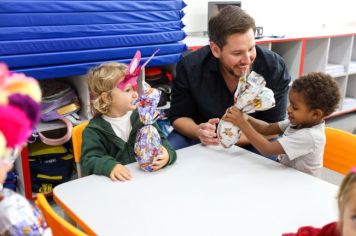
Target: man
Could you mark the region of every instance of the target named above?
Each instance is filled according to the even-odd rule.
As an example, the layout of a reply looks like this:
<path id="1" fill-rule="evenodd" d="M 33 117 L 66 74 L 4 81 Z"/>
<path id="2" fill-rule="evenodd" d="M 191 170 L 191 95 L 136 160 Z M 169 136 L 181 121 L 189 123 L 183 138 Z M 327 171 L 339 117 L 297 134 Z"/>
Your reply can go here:
<path id="1" fill-rule="evenodd" d="M 227 6 L 221 10 L 219 14 L 209 20 L 209 36 L 210 44 L 186 56 L 177 64 L 176 77 L 173 82 L 173 93 L 169 118 L 174 129 L 168 138 L 174 148 L 178 149 L 200 142 L 207 145 L 219 145 L 216 132 L 216 126 L 228 107 L 234 104 L 234 93 L 237 87 L 239 76 L 254 71 L 263 76 L 266 81 L 266 86 L 273 90 L 277 106 L 269 110 L 255 113 L 251 116 L 270 122 L 276 122 L 284 119 L 286 111 L 288 86 L 290 82 L 290 77 L 283 59 L 276 53 L 255 45 L 254 31 L 256 27 L 254 19 L 237 6 Z M 248 139 L 243 136 L 237 144 L 241 146 L 248 144 Z"/>

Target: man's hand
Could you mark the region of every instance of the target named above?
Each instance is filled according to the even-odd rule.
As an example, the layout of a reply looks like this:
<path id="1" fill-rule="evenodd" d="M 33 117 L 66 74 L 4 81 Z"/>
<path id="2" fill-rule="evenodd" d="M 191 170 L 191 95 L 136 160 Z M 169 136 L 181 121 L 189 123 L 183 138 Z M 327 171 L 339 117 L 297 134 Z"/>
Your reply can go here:
<path id="1" fill-rule="evenodd" d="M 198 133 L 198 137 L 202 144 L 209 145 L 219 145 L 220 142 L 219 141 L 217 137 L 216 130 L 216 124 L 220 123 L 219 122 L 219 118 L 214 118 L 212 119 L 208 119 L 210 120 L 206 123 L 203 123 L 199 124 Z"/>
<path id="2" fill-rule="evenodd" d="M 131 180 L 132 177 L 130 172 L 128 168 L 121 164 L 117 164 L 112 170 L 110 174 L 110 178 L 114 181 L 118 181 L 116 180 L 122 181 Z"/>

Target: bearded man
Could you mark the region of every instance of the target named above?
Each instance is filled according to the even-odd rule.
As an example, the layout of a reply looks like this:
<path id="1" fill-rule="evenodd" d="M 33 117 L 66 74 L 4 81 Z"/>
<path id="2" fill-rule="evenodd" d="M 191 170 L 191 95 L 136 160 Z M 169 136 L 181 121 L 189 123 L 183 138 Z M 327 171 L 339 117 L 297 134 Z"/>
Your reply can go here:
<path id="1" fill-rule="evenodd" d="M 217 15 L 209 20 L 209 38 L 210 44 L 185 56 L 176 66 L 176 76 L 173 81 L 172 99 L 169 118 L 174 130 L 167 138 L 175 150 L 201 142 L 206 145 L 218 145 L 219 141 L 217 137 L 216 126 L 228 107 L 234 104 L 234 93 L 237 87 L 240 76 L 254 71 L 263 76 L 266 82 L 266 86 L 274 92 L 276 106 L 270 110 L 257 112 L 249 115 L 270 123 L 284 120 L 286 113 L 288 88 L 291 78 L 284 61 L 279 55 L 263 47 L 256 45 L 254 34 L 256 27 L 254 19 L 239 7 L 235 6 L 226 6 Z M 243 134 L 237 144 L 249 150 L 256 152 L 249 144 L 248 140 Z"/>

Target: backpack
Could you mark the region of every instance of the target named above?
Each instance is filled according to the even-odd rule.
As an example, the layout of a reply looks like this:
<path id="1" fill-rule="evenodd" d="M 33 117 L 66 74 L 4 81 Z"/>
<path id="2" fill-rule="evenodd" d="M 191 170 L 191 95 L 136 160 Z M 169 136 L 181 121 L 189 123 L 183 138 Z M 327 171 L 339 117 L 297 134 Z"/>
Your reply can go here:
<path id="1" fill-rule="evenodd" d="M 72 153 L 69 152 L 67 148 L 62 145 L 53 146 L 47 145 L 41 142 L 36 142 L 28 145 L 29 155 L 29 161 L 30 171 L 32 186 L 32 191 L 38 193 L 47 193 L 52 191 L 54 187 L 71 179 L 74 167 L 74 161 Z"/>
<path id="2" fill-rule="evenodd" d="M 46 80 L 44 81 L 40 81 L 40 86 L 42 91 L 42 95 L 41 110 L 42 114 L 41 119 L 46 122 L 59 119 L 71 114 L 76 113 L 80 108 L 80 104 L 79 99 L 74 89 L 70 85 L 66 83 L 53 80 Z"/>
<path id="3" fill-rule="evenodd" d="M 73 124 L 77 124 L 81 121 L 77 113 L 80 108 L 80 102 L 78 97 L 75 91 L 69 84 L 62 82 L 54 80 L 44 80 L 40 82 L 40 86 L 43 94 L 42 98 L 41 107 L 41 117 L 42 121 L 46 122 L 56 120 L 61 120 L 65 125 L 67 131 L 62 137 L 58 138 L 50 138 L 46 137 L 43 133 L 39 132 L 38 135 L 43 143 L 50 145 L 60 145 L 70 140 Z"/>

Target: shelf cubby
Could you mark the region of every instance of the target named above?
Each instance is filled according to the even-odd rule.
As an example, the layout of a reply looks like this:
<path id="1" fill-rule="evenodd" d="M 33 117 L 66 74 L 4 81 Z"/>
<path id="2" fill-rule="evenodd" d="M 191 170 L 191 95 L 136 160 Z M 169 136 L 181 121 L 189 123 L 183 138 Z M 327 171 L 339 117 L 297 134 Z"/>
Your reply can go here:
<path id="1" fill-rule="evenodd" d="M 326 71 L 327 72 L 332 75 L 336 77 L 342 75 L 346 75 L 348 71 L 349 66 L 351 59 L 351 51 L 353 39 L 353 36 L 341 36 L 337 37 L 334 37 L 330 38 L 329 52 L 327 65 L 331 65 L 333 65 L 333 70 L 329 71 L 327 66 Z"/>
<path id="2" fill-rule="evenodd" d="M 321 71 L 325 71 L 328 60 L 327 58 L 328 56 L 328 51 L 330 40 L 329 38 L 321 38 L 319 39 L 307 39 L 306 44 L 306 46 L 304 58 L 304 63 L 303 74 L 306 74 L 310 72 Z"/>
<path id="3" fill-rule="evenodd" d="M 342 110 L 344 109 L 343 106 L 344 98 L 346 93 L 347 83 L 347 76 L 345 75 L 343 76 L 335 77 L 336 80 L 339 86 L 340 90 L 340 94 L 341 96 L 339 108 L 338 110 Z"/>
<path id="4" fill-rule="evenodd" d="M 356 100 L 356 74 L 350 74 L 348 77 L 348 81 L 346 93 L 346 97 L 355 98 Z"/>
<path id="5" fill-rule="evenodd" d="M 73 77 L 59 78 L 53 79 L 60 81 L 65 82 L 71 85 L 75 90 L 80 100 L 81 107 L 78 113 L 82 121 L 86 120 L 90 118 L 90 100 L 88 88 L 85 76 L 77 76 Z M 16 160 L 15 165 L 16 169 L 19 174 L 18 188 L 21 193 L 26 196 L 27 199 L 31 200 L 35 197 L 35 193 L 32 192 L 32 187 L 28 157 L 28 150 L 26 146 L 22 151 L 21 156 Z M 36 128 L 38 132 L 45 132 L 44 135 L 48 135 L 52 138 L 53 134 L 55 136 L 64 132 L 65 125 L 62 121 L 56 120 L 49 122 L 41 122 Z"/>
<path id="6" fill-rule="evenodd" d="M 86 81 L 85 76 L 77 76 L 73 77 L 69 77 L 56 79 L 54 80 L 62 81 L 71 85 L 75 90 L 80 100 L 81 106 L 80 111 L 79 109 L 78 115 L 80 116 L 81 120 L 88 120 L 90 117 L 90 104 L 88 88 Z M 54 120 L 56 121 L 45 122 L 41 122 L 37 127 L 37 131 L 40 132 L 53 130 L 63 128 L 66 126 L 63 122 L 59 120 Z"/>
<path id="7" fill-rule="evenodd" d="M 272 45 L 271 50 L 277 53 L 281 56 L 283 57 L 289 72 L 291 76 L 292 80 L 296 79 L 299 77 L 301 61 L 302 51 L 302 41 L 289 41 L 285 42 L 276 42 L 272 43 Z"/>
<path id="8" fill-rule="evenodd" d="M 349 74 L 356 74 L 356 36 L 354 36 L 352 41 L 351 58 L 349 69 Z"/>

